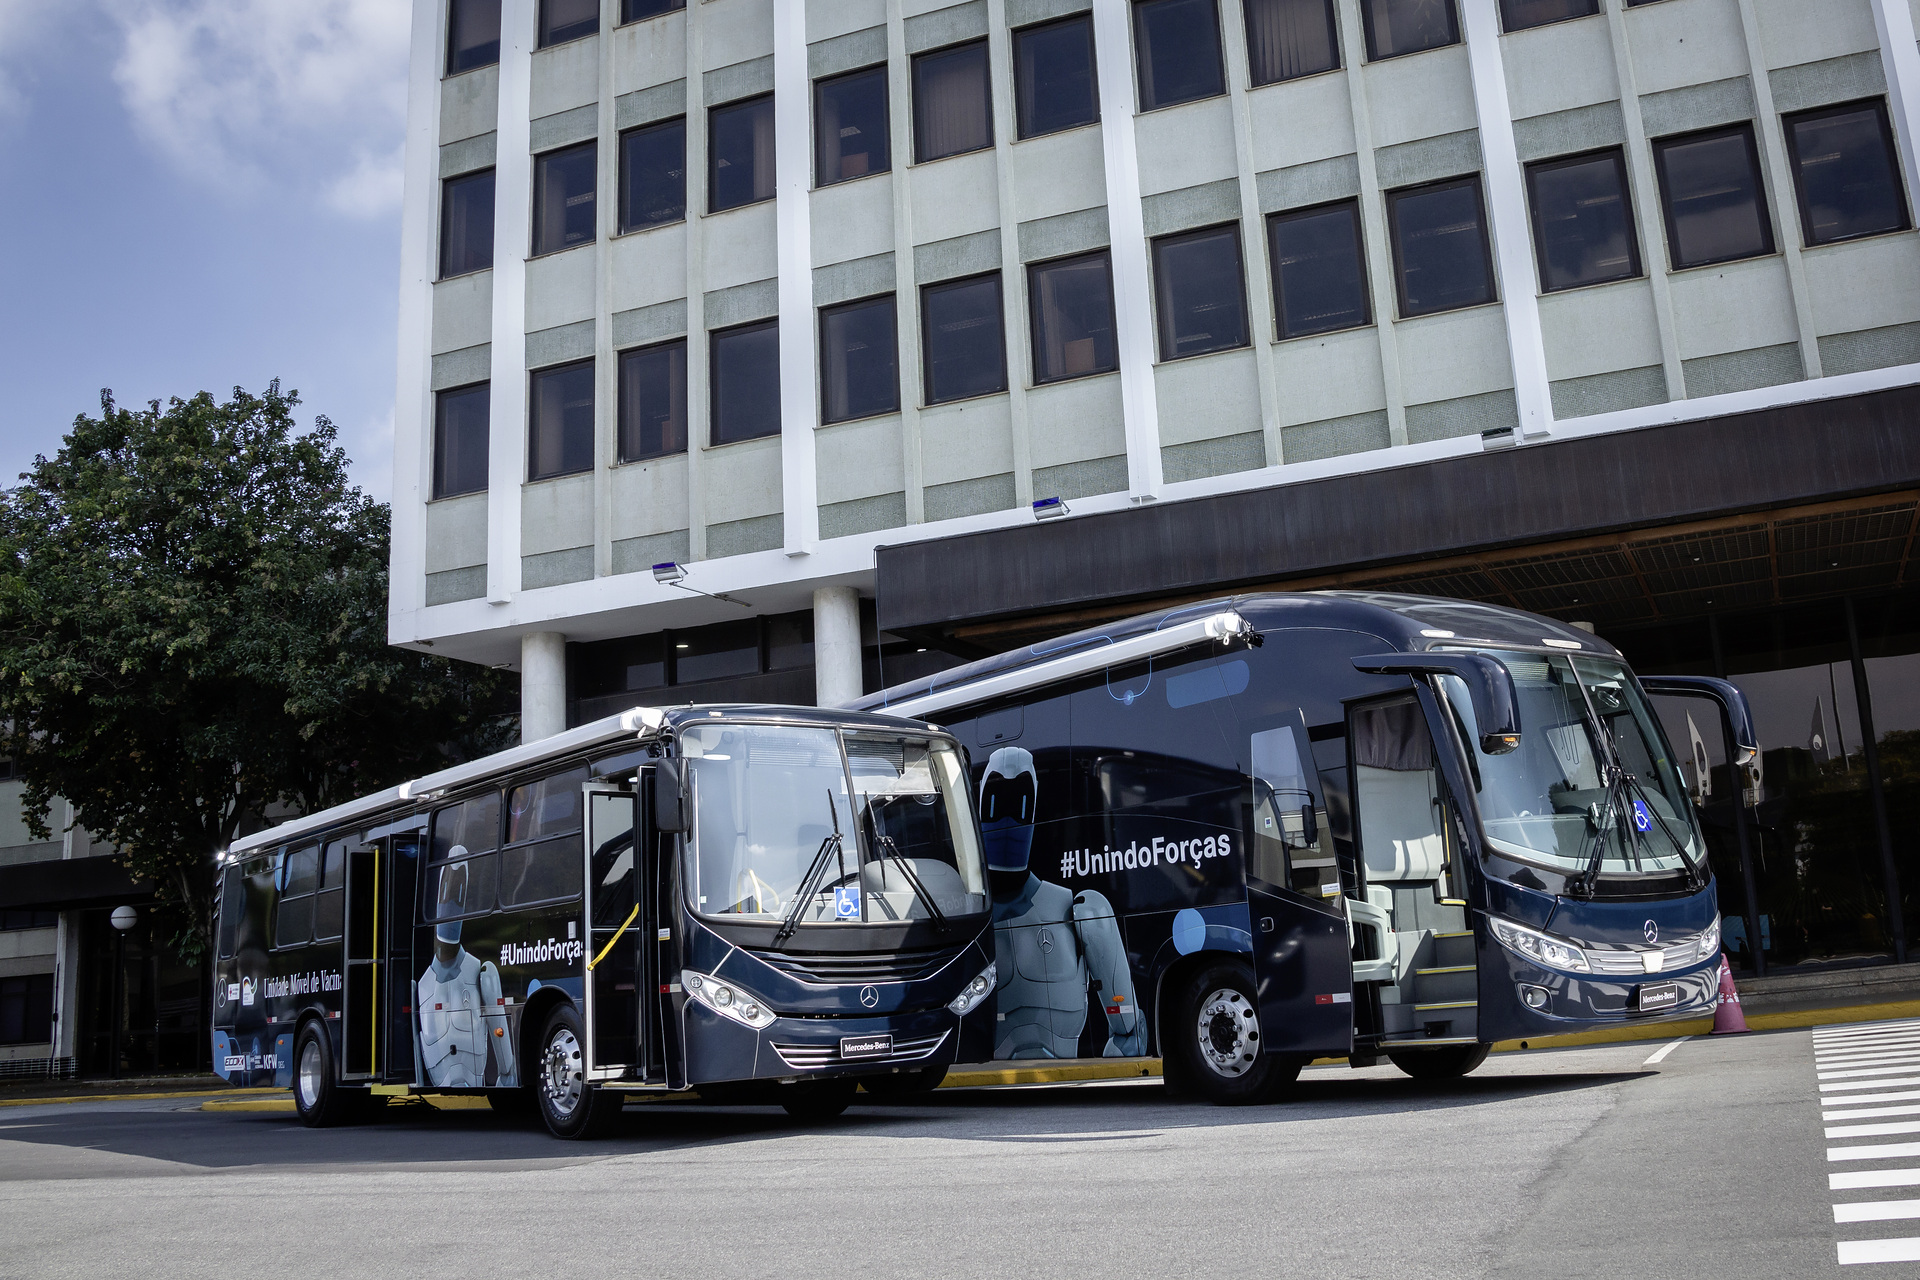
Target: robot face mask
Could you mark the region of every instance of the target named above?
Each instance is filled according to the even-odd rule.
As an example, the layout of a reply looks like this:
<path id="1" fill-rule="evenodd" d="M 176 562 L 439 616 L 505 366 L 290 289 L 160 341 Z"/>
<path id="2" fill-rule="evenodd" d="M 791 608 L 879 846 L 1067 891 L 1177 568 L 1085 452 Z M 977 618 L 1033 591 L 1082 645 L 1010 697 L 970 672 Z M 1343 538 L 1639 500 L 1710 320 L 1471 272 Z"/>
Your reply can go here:
<path id="1" fill-rule="evenodd" d="M 1002 747 L 992 754 L 982 779 L 980 793 L 980 817 L 987 864 L 991 870 L 1018 872 L 1027 870 L 1030 858 L 1037 793 L 1037 775 L 1030 752 L 1017 747 Z"/>
<path id="2" fill-rule="evenodd" d="M 457 916 L 464 913 L 465 899 L 469 882 L 468 867 L 463 861 L 445 867 L 441 872 L 437 896 L 438 908 L 435 914 L 441 916 Z M 463 921 L 457 920 L 441 920 L 436 927 L 436 940 L 455 946 L 460 942 Z M 449 853 L 457 858 L 467 853 L 463 846 L 456 845 Z"/>

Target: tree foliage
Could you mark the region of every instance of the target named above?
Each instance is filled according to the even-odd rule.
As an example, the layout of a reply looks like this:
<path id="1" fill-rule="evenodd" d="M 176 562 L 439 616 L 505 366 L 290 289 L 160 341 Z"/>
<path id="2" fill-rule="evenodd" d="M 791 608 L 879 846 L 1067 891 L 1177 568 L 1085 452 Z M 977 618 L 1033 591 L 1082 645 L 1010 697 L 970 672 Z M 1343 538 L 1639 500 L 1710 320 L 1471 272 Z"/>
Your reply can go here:
<path id="1" fill-rule="evenodd" d="M 262 397 L 237 388 L 224 404 L 207 394 L 123 409 L 104 391 L 99 417 L 79 416 L 55 458 L 41 458 L 0 504 L 0 749 L 15 760 L 40 839 L 50 837 L 44 812 L 56 796 L 71 802 L 75 824 L 113 844 L 134 876 L 154 883 L 187 955 L 211 940 L 212 855 L 238 835 L 290 807 L 308 812 L 502 745 L 501 678 L 489 670 L 389 647 L 386 641 L 389 510 L 351 485 L 334 427 L 323 416 L 303 435 L 292 418 L 298 398 L 273 383 Z"/>

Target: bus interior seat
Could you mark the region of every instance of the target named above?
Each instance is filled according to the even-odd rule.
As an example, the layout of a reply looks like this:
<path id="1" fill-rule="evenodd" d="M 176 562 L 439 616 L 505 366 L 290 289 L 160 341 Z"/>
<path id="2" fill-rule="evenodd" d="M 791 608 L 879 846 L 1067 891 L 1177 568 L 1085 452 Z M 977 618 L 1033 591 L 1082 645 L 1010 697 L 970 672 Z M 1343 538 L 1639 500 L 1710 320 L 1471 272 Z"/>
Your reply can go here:
<path id="1" fill-rule="evenodd" d="M 1359 826 L 1369 881 L 1435 880 L 1439 877 L 1444 857 L 1444 842 L 1439 827 L 1432 772 L 1428 769 L 1400 770 L 1361 765 L 1357 768 Z"/>

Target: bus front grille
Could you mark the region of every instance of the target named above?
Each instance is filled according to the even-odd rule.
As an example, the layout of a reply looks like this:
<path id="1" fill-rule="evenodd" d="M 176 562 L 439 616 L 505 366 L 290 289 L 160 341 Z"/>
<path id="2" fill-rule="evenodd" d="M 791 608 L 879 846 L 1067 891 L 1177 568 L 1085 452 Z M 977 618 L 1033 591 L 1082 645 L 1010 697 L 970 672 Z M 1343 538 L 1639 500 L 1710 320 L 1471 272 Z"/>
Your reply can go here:
<path id="1" fill-rule="evenodd" d="M 791 1044 L 774 1042 L 773 1047 L 787 1066 L 798 1069 L 815 1069 L 852 1063 L 863 1065 L 889 1065 L 916 1062 L 931 1056 L 945 1041 L 949 1032 L 943 1031 L 933 1036 L 896 1039 L 892 1053 L 886 1055 L 843 1059 L 839 1055 L 838 1041 L 816 1044 Z"/>
<path id="2" fill-rule="evenodd" d="M 825 985 L 858 985 L 909 982 L 931 976 L 952 960 L 957 950 L 944 948 L 934 952 L 842 954 L 811 954 L 752 949 L 749 954 L 769 965 L 802 981 Z"/>

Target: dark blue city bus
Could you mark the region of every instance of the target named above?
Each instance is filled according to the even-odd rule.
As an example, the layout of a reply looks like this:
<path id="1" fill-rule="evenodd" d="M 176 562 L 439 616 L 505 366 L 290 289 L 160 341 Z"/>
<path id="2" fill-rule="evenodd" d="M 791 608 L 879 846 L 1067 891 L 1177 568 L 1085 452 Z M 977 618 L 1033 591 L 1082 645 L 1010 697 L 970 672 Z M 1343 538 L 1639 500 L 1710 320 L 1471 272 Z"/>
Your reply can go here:
<path id="1" fill-rule="evenodd" d="M 502 1111 L 537 1111 L 556 1136 L 601 1132 L 630 1095 L 696 1089 L 703 1100 L 777 1103 L 799 1116 L 836 1115 L 863 1085 L 873 1094 L 934 1088 L 952 1062 L 990 1056 L 994 985 L 990 904 L 964 754 L 949 734 L 899 718 L 783 707 L 728 706 L 633 710 L 248 836 L 221 855 L 212 1061 L 231 1084 L 291 1086 L 301 1120 L 315 1126 L 351 1119 L 397 1094 L 481 1094 Z"/>
<path id="2" fill-rule="evenodd" d="M 1743 700 L 1725 682 L 1678 678 L 1641 685 L 1613 647 L 1589 632 L 1511 609 L 1413 596 L 1333 592 L 1238 596 L 1147 615 L 978 662 L 868 697 L 859 706 L 941 723 L 970 752 L 996 929 L 997 989 L 993 1051 L 997 1059 L 1161 1056 L 1169 1085 L 1227 1103 L 1273 1097 L 1314 1057 L 1343 1056 L 1363 1066 L 1386 1058 L 1417 1078 L 1472 1071 L 1494 1042 L 1704 1014 L 1714 1006 L 1720 962 L 1719 910 L 1701 829 L 1646 689 L 1718 699 L 1745 760 L 1756 750 Z"/>

